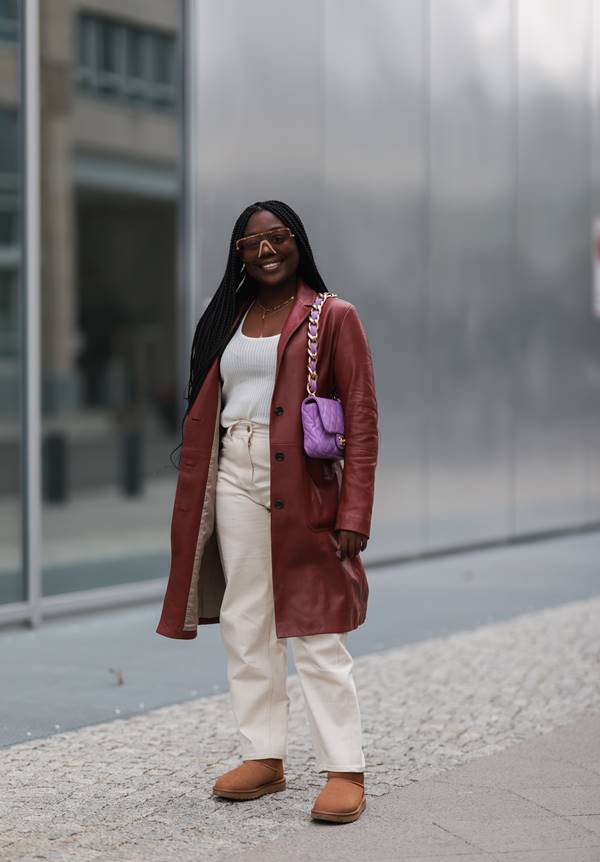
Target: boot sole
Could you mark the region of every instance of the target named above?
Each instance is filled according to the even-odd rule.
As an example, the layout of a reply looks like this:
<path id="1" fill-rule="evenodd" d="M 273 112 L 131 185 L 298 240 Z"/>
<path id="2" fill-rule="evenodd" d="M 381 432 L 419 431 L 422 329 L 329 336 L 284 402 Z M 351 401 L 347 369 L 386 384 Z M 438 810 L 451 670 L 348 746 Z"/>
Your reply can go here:
<path id="1" fill-rule="evenodd" d="M 213 787 L 213 795 L 236 800 L 248 800 L 257 798 L 267 794 L 279 792 L 286 789 L 286 781 L 285 778 L 264 785 L 254 790 L 243 791 L 227 790 L 215 790 Z"/>
<path id="2" fill-rule="evenodd" d="M 358 819 L 366 808 L 366 798 L 363 798 L 358 808 L 354 811 L 343 814 L 331 812 L 319 811 L 314 808 L 311 812 L 311 817 L 314 819 L 338 823 L 345 823 L 352 822 Z"/>

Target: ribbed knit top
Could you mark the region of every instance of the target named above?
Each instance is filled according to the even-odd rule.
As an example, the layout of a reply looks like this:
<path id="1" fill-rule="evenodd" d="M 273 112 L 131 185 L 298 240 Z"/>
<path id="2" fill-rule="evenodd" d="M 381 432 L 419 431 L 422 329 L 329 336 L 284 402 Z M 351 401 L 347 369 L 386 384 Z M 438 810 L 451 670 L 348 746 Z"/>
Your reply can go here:
<path id="1" fill-rule="evenodd" d="M 270 406 L 273 393 L 275 378 L 277 348 L 280 335 L 253 337 L 243 334 L 242 327 L 249 309 L 244 314 L 240 323 L 221 356 L 220 363 L 220 373 L 222 385 L 222 404 L 220 424 L 226 428 L 238 419 L 247 419 L 265 424 L 270 424 Z"/>

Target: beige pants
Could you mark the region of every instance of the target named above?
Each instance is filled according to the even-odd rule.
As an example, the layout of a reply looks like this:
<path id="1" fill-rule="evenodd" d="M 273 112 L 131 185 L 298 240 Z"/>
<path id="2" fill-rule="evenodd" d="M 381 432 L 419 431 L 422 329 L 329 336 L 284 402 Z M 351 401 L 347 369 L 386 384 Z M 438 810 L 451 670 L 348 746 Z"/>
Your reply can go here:
<path id="1" fill-rule="evenodd" d="M 269 426 L 245 420 L 239 420 L 227 428 L 221 443 L 216 493 L 216 532 L 226 583 L 220 615 L 220 632 L 228 655 L 228 678 L 233 711 L 240 730 L 242 758 L 286 758 L 289 702 L 287 691 L 287 639 L 276 638 L 273 597 L 270 534 L 270 465 Z M 304 699 L 306 713 L 319 771 L 364 771 L 365 761 L 361 743 L 361 724 L 358 698 L 352 674 L 353 660 L 346 647 L 347 636 L 345 632 L 320 634 L 291 638 L 295 662 Z"/>

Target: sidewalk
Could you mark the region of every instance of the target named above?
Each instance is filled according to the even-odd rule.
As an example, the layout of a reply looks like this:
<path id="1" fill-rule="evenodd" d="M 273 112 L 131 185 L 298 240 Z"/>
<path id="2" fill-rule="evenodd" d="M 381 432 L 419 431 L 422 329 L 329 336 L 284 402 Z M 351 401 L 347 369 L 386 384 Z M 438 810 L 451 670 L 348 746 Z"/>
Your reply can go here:
<path id="1" fill-rule="evenodd" d="M 160 601 L 146 606 L 117 608 L 47 620 L 39 629 L 14 628 L 0 630 L 0 747 L 119 718 L 124 718 L 193 698 L 227 692 L 226 657 L 218 625 L 201 626 L 196 641 L 179 641 L 158 636 L 155 631 L 162 610 Z M 591 598 L 600 594 L 599 564 L 600 554 L 600 532 L 596 532 L 402 563 L 368 570 L 370 589 L 367 622 L 349 634 L 349 649 L 355 658 L 390 650 L 571 602 Z M 117 686 L 115 670 L 120 672 L 123 684 Z M 295 669 L 290 648 L 289 671 Z"/>
<path id="2" fill-rule="evenodd" d="M 343 828 L 315 824 L 295 834 L 292 849 L 288 839 L 279 839 L 239 854 L 222 857 L 222 862 L 334 862 L 345 859 L 383 862 L 389 860 L 411 860 L 415 862 L 584 862 L 600 861 L 600 711 L 562 728 L 516 745 L 501 753 L 476 759 L 463 766 L 441 773 L 438 777 L 419 781 L 372 801 L 360 821 Z"/>
<path id="3" fill-rule="evenodd" d="M 477 862 L 495 858 L 509 862 L 597 862 L 600 858 L 600 598 L 590 598 L 356 658 L 355 675 L 363 717 L 368 809 L 357 823 L 340 826 L 310 822 L 309 809 L 324 780 L 316 770 L 297 677 L 288 680 L 291 701 L 287 791 L 241 804 L 211 796 L 214 778 L 239 762 L 237 734 L 227 692 L 15 745 L 0 751 L 0 858 L 5 862 L 30 862 L 41 859 L 59 862 L 188 862 L 230 862 L 234 859 L 301 860 L 372 862 L 414 858 L 426 862 Z"/>

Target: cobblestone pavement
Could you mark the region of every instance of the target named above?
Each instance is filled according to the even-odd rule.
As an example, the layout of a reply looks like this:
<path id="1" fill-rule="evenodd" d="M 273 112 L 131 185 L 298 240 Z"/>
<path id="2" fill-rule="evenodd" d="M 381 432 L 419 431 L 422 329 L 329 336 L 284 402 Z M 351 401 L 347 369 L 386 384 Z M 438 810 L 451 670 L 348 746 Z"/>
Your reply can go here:
<path id="1" fill-rule="evenodd" d="M 311 802 L 325 779 L 316 772 L 297 676 L 288 680 L 291 700 L 289 757 L 286 765 L 288 792 L 241 804 L 211 797 L 213 779 L 239 762 L 237 737 L 227 693 L 17 745 L 0 751 L 0 859 L 5 862 L 31 862 L 35 860 L 124 862 L 182 860 L 212 860 L 307 826 Z M 568 604 L 354 660 L 363 719 L 367 795 L 373 797 L 561 726 L 600 707 L 600 597 Z"/>

